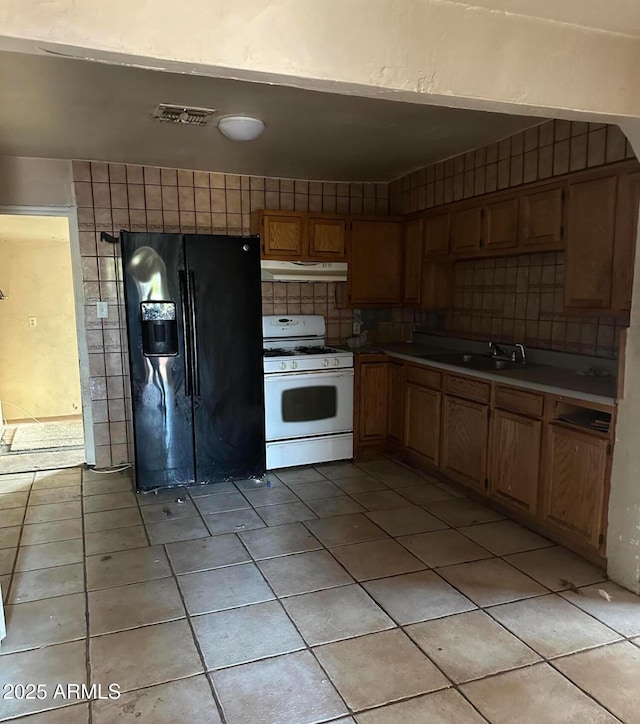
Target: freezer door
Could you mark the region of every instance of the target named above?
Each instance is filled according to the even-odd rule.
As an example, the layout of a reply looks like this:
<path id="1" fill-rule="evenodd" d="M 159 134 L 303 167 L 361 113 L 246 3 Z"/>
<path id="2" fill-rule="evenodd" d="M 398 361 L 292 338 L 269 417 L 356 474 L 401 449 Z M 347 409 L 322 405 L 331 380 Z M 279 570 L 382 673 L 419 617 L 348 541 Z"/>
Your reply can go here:
<path id="1" fill-rule="evenodd" d="M 191 295 L 191 319 L 194 354 L 194 429 L 197 482 L 204 483 L 262 475 L 265 471 L 264 405 L 261 313 L 260 251 L 258 237 L 185 235 L 185 250 Z"/>
<path id="2" fill-rule="evenodd" d="M 184 267 L 184 251 L 182 235 L 172 234 L 122 232 L 121 241 L 128 335 L 135 452 L 135 474 L 138 489 L 143 490 L 195 482 L 192 381 L 189 369 L 189 350 L 186 345 L 185 324 L 188 328 L 187 309 L 187 276 Z"/>

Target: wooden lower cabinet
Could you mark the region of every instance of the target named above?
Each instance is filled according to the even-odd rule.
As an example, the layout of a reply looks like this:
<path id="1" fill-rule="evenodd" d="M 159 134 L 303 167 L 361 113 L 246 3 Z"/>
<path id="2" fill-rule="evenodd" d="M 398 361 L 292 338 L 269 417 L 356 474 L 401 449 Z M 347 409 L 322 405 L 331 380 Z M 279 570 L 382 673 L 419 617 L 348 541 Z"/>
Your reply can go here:
<path id="1" fill-rule="evenodd" d="M 404 364 L 391 362 L 388 365 L 388 413 L 387 417 L 388 423 L 388 436 L 393 443 L 401 443 L 403 439 L 404 395 Z"/>
<path id="2" fill-rule="evenodd" d="M 504 503 L 535 514 L 538 494 L 542 432 L 542 421 L 521 415 L 497 409 L 493 413 L 491 425 L 491 440 L 489 460 L 489 493 Z"/>
<path id="3" fill-rule="evenodd" d="M 439 461 L 441 410 L 441 395 L 439 391 L 411 383 L 407 383 L 405 387 L 405 398 L 404 445 L 406 449 L 432 465 L 438 465 Z"/>
<path id="4" fill-rule="evenodd" d="M 454 478 L 471 485 L 475 488 L 485 490 L 488 431 L 488 405 L 478 403 L 448 395 L 444 398 L 443 413 L 441 467 Z"/>
<path id="5" fill-rule="evenodd" d="M 607 438 L 551 423 L 548 430 L 546 476 L 544 494 L 544 517 L 581 542 L 597 548 L 603 544 L 604 519 L 608 466 L 609 442 Z"/>
<path id="6" fill-rule="evenodd" d="M 373 445 L 378 446 L 386 442 L 388 433 L 388 364 L 387 359 L 378 355 L 372 355 L 374 361 L 361 361 L 356 358 L 355 367 L 355 394 L 354 398 L 355 406 L 355 445 L 356 449 Z"/>

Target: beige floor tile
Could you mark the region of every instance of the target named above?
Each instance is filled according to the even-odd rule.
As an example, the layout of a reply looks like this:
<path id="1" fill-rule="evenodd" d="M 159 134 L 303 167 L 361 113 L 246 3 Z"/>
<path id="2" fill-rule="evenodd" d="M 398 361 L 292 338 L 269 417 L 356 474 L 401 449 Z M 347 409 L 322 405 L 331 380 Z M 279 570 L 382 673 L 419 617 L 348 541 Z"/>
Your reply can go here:
<path id="1" fill-rule="evenodd" d="M 455 530 L 449 529 L 400 537 L 398 541 L 431 567 L 439 567 L 488 558 L 492 557 L 492 554 Z"/>
<path id="2" fill-rule="evenodd" d="M 394 508 L 402 508 L 407 506 L 407 500 L 393 490 L 388 489 L 384 490 L 353 494 L 353 498 L 360 504 L 370 511 L 377 510 L 384 510 Z"/>
<path id="3" fill-rule="evenodd" d="M 0 510 L 0 529 L 2 528 L 18 526 L 22 525 L 25 514 L 25 508 L 10 508 L 8 509 Z"/>
<path id="4" fill-rule="evenodd" d="M 185 610 L 174 578 L 159 579 L 88 592 L 90 631 L 91 636 L 125 630 L 151 624 L 161 623 L 185 617 Z"/>
<path id="5" fill-rule="evenodd" d="M 20 492 L 6 493 L 2 494 L 0 489 L 0 509 L 4 510 L 11 508 L 24 508 L 27 504 L 27 500 L 29 496 L 28 492 Z"/>
<path id="6" fill-rule="evenodd" d="M 96 701 L 92 703 L 93 724 L 112 724 L 116 722 L 144 724 L 148 722 L 155 724 L 175 724 L 179 722 L 189 722 L 193 724 L 222 724 L 206 675 L 198 675 L 186 679 L 182 679 L 123 694 L 118 700 L 106 701 Z"/>
<path id="7" fill-rule="evenodd" d="M 381 458 L 357 463 L 357 467 L 371 475 L 381 479 L 385 476 L 392 476 L 408 469 L 403 466 L 388 458 L 383 457 Z"/>
<path id="8" fill-rule="evenodd" d="M 246 510 L 242 510 L 203 516 L 206 524 L 212 535 L 217 535 L 238 532 L 266 527 L 266 525 L 254 510 Z"/>
<path id="9" fill-rule="evenodd" d="M 610 581 L 606 581 L 579 589 L 579 593 L 567 591 L 560 594 L 569 601 L 624 636 L 633 636 L 640 635 L 640 597 Z M 609 600 L 599 592 L 603 591 L 609 596 Z"/>
<path id="10" fill-rule="evenodd" d="M 363 586 L 391 617 L 401 625 L 442 617 L 475 609 L 475 604 L 453 588 L 435 573 L 430 570 L 366 582 Z"/>
<path id="11" fill-rule="evenodd" d="M 127 491 L 121 492 L 111 493 L 88 496 L 84 501 L 84 513 L 95 512 L 99 512 L 103 511 L 137 506 L 136 497 L 133 492 Z"/>
<path id="12" fill-rule="evenodd" d="M 478 714 L 468 702 L 457 692 L 451 689 L 447 689 L 383 707 L 357 715 L 356 720 L 360 724 L 483 724 L 486 720 Z"/>
<path id="13" fill-rule="evenodd" d="M 403 497 L 417 505 L 422 505 L 455 499 L 453 495 L 434 484 L 423 481 L 420 484 L 404 488 L 398 491 Z"/>
<path id="14" fill-rule="evenodd" d="M 13 526 L 15 527 L 0 528 L 0 549 L 13 548 L 17 546 L 20 539 L 20 534 L 21 526 Z"/>
<path id="15" fill-rule="evenodd" d="M 183 503 L 171 502 L 152 504 L 141 507 L 142 516 L 145 523 L 149 524 L 199 516 L 198 510 L 192 501 L 188 499 L 184 499 Z"/>
<path id="16" fill-rule="evenodd" d="M 166 549 L 174 569 L 177 574 L 189 573 L 249 562 L 251 558 L 235 533 L 213 537 L 204 538 L 168 544 Z"/>
<path id="17" fill-rule="evenodd" d="M 354 494 L 388 489 L 383 482 L 360 471 L 360 474 L 350 477 L 337 479 L 333 481 L 343 492 L 350 495 Z"/>
<path id="18" fill-rule="evenodd" d="M 76 563 L 81 563 L 83 559 L 83 543 L 81 539 L 75 539 L 35 545 L 21 546 L 16 563 L 16 571 L 29 571 L 57 566 L 61 566 Z"/>
<path id="19" fill-rule="evenodd" d="M 0 654 L 4 655 L 18 651 L 41 648 L 48 645 L 62 643 L 84 638 L 86 633 L 85 593 L 71 595 L 6 606 L 5 611 L 7 634 L 0 648 Z M 0 668 L 2 668 L 2 659 L 0 659 Z"/>
<path id="20" fill-rule="evenodd" d="M 93 590 L 118 586 L 166 577 L 171 575 L 170 569 L 166 554 L 161 546 L 153 546 L 116 552 L 108 554 L 86 557 L 87 582 L 88 590 Z"/>
<path id="21" fill-rule="evenodd" d="M 354 514 L 352 515 L 344 515 L 307 522 L 306 526 L 324 545 L 329 547 L 386 538 L 387 534 L 362 514 Z"/>
<path id="22" fill-rule="evenodd" d="M 0 575 L 12 574 L 13 570 L 14 563 L 16 559 L 16 555 L 17 549 L 13 548 L 8 548 L 0 550 Z"/>
<path id="23" fill-rule="evenodd" d="M 145 547 L 149 545 L 144 527 L 142 526 L 134 526 L 130 527 L 94 532 L 85 533 L 85 541 L 86 555 L 91 556 L 99 554 L 110 553 L 134 548 Z"/>
<path id="24" fill-rule="evenodd" d="M 58 488 L 42 489 L 41 490 L 35 489 L 32 490 L 29 498 L 29 506 L 64 503 L 74 501 L 79 501 L 81 496 L 79 482 L 77 485 Z"/>
<path id="25" fill-rule="evenodd" d="M 276 526 L 294 522 L 306 521 L 311 520 L 316 518 L 315 514 L 303 502 L 292 503 L 262 507 L 259 509 L 260 515 L 269 526 Z"/>
<path id="26" fill-rule="evenodd" d="M 234 483 L 230 481 L 222 482 L 199 485 L 195 485 L 187 486 L 186 490 L 188 491 L 190 496 L 194 499 L 203 496 L 215 494 L 235 493 L 238 489 Z"/>
<path id="27" fill-rule="evenodd" d="M 58 481 L 73 479 L 75 483 L 81 482 L 82 470 L 80 467 L 73 467 L 71 468 L 62 468 L 54 470 L 43 470 L 35 472 L 35 483 L 42 480 L 51 481 L 55 480 Z"/>
<path id="28" fill-rule="evenodd" d="M 7 574 L 8 575 L 0 575 L 0 589 L 2 596 L 2 601 L 7 604 L 11 580 L 11 576 Z"/>
<path id="29" fill-rule="evenodd" d="M 275 598 L 255 564 L 242 564 L 234 566 L 178 576 L 178 583 L 183 595 L 188 612 L 192 615 L 213 612 L 251 604 L 264 602 Z"/>
<path id="30" fill-rule="evenodd" d="M 260 561 L 258 565 L 274 590 L 279 597 L 314 591 L 352 583 L 353 580 L 327 551 L 314 551 Z"/>
<path id="31" fill-rule="evenodd" d="M 147 525 L 146 527 L 150 542 L 153 545 L 164 544 L 201 538 L 209 537 L 210 533 L 203 521 L 200 517 L 194 517 L 171 520 Z"/>
<path id="32" fill-rule="evenodd" d="M 43 684 L 47 695 L 45 699 L 3 699 L 0 717 L 9 718 L 70 704 L 69 699 L 53 698 L 58 683 L 69 683 L 86 684 L 86 645 L 84 641 L 77 641 L 3 656 L 0 660 L 3 685 L 13 685 L 29 683 Z"/>
<path id="33" fill-rule="evenodd" d="M 300 498 L 297 494 L 297 486 L 296 493 L 283 485 L 275 487 L 265 487 L 258 490 L 250 491 L 245 491 L 244 495 L 252 506 L 257 507 L 263 507 L 267 506 L 298 502 Z"/>
<path id="34" fill-rule="evenodd" d="M 104 494 L 131 491 L 135 488 L 130 479 L 124 476 L 106 475 L 101 475 L 99 479 L 83 480 L 83 496 L 89 496 L 99 494 Z"/>
<path id="35" fill-rule="evenodd" d="M 260 490 L 267 488 L 280 487 L 284 486 L 284 484 L 274 473 L 266 473 L 262 479 L 257 479 L 235 480 L 233 484 L 235 488 L 243 492 L 248 492 Z"/>
<path id="36" fill-rule="evenodd" d="M 561 658 L 553 662 L 555 666 L 578 686 L 592 696 L 620 719 L 629 724 L 640 722 L 640 649 L 627 642 L 621 642 L 615 644 Z"/>
<path id="37" fill-rule="evenodd" d="M 347 495 L 340 495 L 333 497 L 309 500 L 306 503 L 311 510 L 320 518 L 331 517 L 342 515 L 348 515 L 365 512 L 367 510 Z"/>
<path id="38" fill-rule="evenodd" d="M 112 510 L 85 514 L 85 532 L 95 532 L 133 526 L 138 526 L 142 524 L 142 519 L 137 507 Z"/>
<path id="39" fill-rule="evenodd" d="M 405 488 L 412 487 L 427 483 L 421 476 L 403 468 L 400 468 L 397 472 L 381 473 L 375 475 L 389 487 L 400 491 Z"/>
<path id="40" fill-rule="evenodd" d="M 472 540 L 486 548 L 496 555 L 500 556 L 552 546 L 552 542 L 542 537 L 510 520 L 505 520 L 459 528 L 459 531 Z"/>
<path id="41" fill-rule="evenodd" d="M 198 510 L 203 514 L 209 514 L 227 512 L 237 510 L 248 509 L 251 507 L 244 495 L 238 492 L 227 493 L 203 496 L 194 498 Z"/>
<path id="42" fill-rule="evenodd" d="M 328 720 L 347 713 L 346 707 L 310 652 L 302 651 L 215 672 L 212 676 L 213 682 L 220 699 L 228 724 L 307 724 Z"/>
<path id="43" fill-rule="evenodd" d="M 275 470 L 274 472 L 279 479 L 286 484 L 294 486 L 300 484 L 326 480 L 325 476 L 313 467 L 294 467 Z"/>
<path id="44" fill-rule="evenodd" d="M 208 671 L 299 650 L 305 648 L 305 644 L 278 601 L 270 601 L 239 608 L 193 617 L 192 622 Z"/>
<path id="45" fill-rule="evenodd" d="M 305 552 L 322 548 L 318 540 L 299 522 L 284 525 L 240 533 L 239 536 L 255 560 Z"/>
<path id="46" fill-rule="evenodd" d="M 89 703 L 83 703 L 64 707 L 30 715 L 24 718 L 20 719 L 20 724 L 88 724 L 89 716 Z"/>
<path id="47" fill-rule="evenodd" d="M 79 517 L 74 519 L 29 525 L 24 526 L 21 541 L 21 545 L 36 545 L 40 544 L 66 540 L 70 540 L 82 537 L 82 521 Z"/>
<path id="48" fill-rule="evenodd" d="M 484 612 L 477 610 L 409 626 L 405 631 L 425 652 L 444 673 L 456 683 L 460 683 L 541 661 L 539 656 Z"/>
<path id="49" fill-rule="evenodd" d="M 425 504 L 425 507 L 435 515 L 454 527 L 466 526 L 475 524 L 495 521 L 504 519 L 503 515 L 473 500 L 466 498 Z"/>
<path id="50" fill-rule="evenodd" d="M 390 535 L 394 537 L 447 528 L 448 525 L 416 505 L 370 512 L 366 515 Z"/>
<path id="51" fill-rule="evenodd" d="M 184 619 L 96 637 L 90 639 L 90 656 L 92 683 L 105 685 L 112 682 L 117 682 L 123 692 L 201 673 L 203 668 L 188 624 Z"/>
<path id="52" fill-rule="evenodd" d="M 532 648 L 546 658 L 550 658 L 579 651 L 619 640 L 619 635 L 555 594 L 511 603 L 491 608 L 490 614 Z"/>
<path id="53" fill-rule="evenodd" d="M 309 645 L 313 646 L 393 628 L 395 624 L 358 585 L 349 585 L 336 588 L 324 590 L 284 599 L 282 603 Z"/>
<path id="54" fill-rule="evenodd" d="M 510 563 L 547 587 L 555 591 L 565 590 L 574 586 L 578 587 L 606 580 L 605 572 L 564 548 L 559 546 L 511 555 L 506 557 Z"/>
<path id="55" fill-rule="evenodd" d="M 481 607 L 514 601 L 547 593 L 545 589 L 537 583 L 500 559 L 492 559 L 450 566 L 438 569 L 438 573 L 469 598 Z"/>
<path id="56" fill-rule="evenodd" d="M 332 553 L 342 564 L 356 580 L 361 581 L 403 574 L 423 569 L 425 565 L 394 540 L 389 538 L 380 540 L 360 543 L 333 548 Z"/>
<path id="57" fill-rule="evenodd" d="M 191 499 L 187 492 L 190 488 L 182 487 L 163 490 L 155 490 L 151 492 L 141 492 L 135 495 L 137 503 L 143 508 L 149 506 L 164 504 L 169 504 L 180 503 Z"/>
<path id="58" fill-rule="evenodd" d="M 361 473 L 361 470 L 357 466 L 350 462 L 332 462 L 330 463 L 316 465 L 315 468 L 321 472 L 325 477 L 331 480 L 337 480 L 345 478 L 353 477 Z"/>
<path id="59" fill-rule="evenodd" d="M 14 574 L 8 599 L 9 603 L 19 603 L 72 594 L 84 591 L 84 572 L 82 563 Z"/>
<path id="60" fill-rule="evenodd" d="M 295 485 L 295 491 L 296 495 L 305 502 L 320 499 L 333 497 L 343 495 L 343 491 L 330 481 L 326 480 L 310 483 Z"/>
<path id="61" fill-rule="evenodd" d="M 404 698 L 448 687 L 449 683 L 442 674 L 401 630 L 392 630 L 320 646 L 313 651 L 352 711 L 385 704 Z"/>
<path id="62" fill-rule="evenodd" d="M 616 720 L 601 707 L 547 664 L 542 663 L 536 665 L 519 669 L 462 685 L 461 690 L 492 724 L 542 724 L 613 724 Z"/>

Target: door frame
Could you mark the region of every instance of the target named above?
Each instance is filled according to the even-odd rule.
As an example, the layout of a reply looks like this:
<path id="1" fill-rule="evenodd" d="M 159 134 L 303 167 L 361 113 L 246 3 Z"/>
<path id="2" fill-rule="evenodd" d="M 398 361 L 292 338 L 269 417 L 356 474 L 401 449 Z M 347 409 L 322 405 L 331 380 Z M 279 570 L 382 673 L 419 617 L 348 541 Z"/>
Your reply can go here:
<path id="1" fill-rule="evenodd" d="M 82 268 L 77 213 L 77 208 L 71 205 L 59 206 L 0 205 L 0 215 L 22 215 L 63 217 L 67 218 L 69 230 L 72 275 L 76 324 L 76 334 L 78 350 L 82 413 L 85 448 L 85 460 L 87 465 L 95 465 L 95 443 L 94 439 L 92 407 L 90 388 L 89 358 L 88 347 L 84 322 L 84 298 Z"/>

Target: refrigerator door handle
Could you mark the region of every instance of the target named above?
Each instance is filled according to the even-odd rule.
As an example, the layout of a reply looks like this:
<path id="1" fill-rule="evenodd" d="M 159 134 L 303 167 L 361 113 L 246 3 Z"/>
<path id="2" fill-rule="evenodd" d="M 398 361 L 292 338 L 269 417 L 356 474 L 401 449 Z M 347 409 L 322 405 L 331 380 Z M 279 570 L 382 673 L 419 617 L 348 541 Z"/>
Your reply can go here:
<path id="1" fill-rule="evenodd" d="M 195 303 L 195 276 L 193 271 L 189 271 L 189 285 L 190 319 L 192 350 L 193 364 L 194 396 L 199 396 L 200 392 L 200 379 L 198 353 L 198 342 Z"/>
<path id="2" fill-rule="evenodd" d="M 184 333 L 185 365 L 185 392 L 186 396 L 191 397 L 193 392 L 192 377 L 192 360 L 191 337 L 190 323 L 191 316 L 189 311 L 190 307 L 190 299 L 187 275 L 184 270 L 179 270 L 179 277 L 180 291 L 182 311 L 182 318 Z"/>

